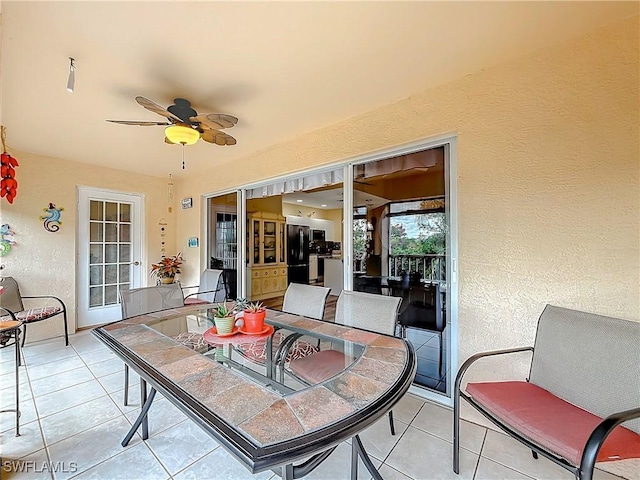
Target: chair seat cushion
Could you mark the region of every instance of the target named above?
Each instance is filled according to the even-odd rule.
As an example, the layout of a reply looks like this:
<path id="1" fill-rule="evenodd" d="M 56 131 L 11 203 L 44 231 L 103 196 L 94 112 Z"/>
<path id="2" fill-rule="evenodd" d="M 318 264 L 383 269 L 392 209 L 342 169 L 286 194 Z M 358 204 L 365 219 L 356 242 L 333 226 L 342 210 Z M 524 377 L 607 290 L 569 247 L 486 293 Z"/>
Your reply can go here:
<path id="1" fill-rule="evenodd" d="M 244 357 L 256 363 L 262 364 L 266 364 L 266 349 L 267 339 L 251 343 L 236 345 L 236 350 Z M 295 341 L 290 348 L 287 356 L 285 362 L 289 363 L 293 360 L 305 357 L 318 351 L 318 348 L 304 341 Z M 281 332 L 278 331 L 274 333 L 272 341 L 272 353 L 275 354 L 281 343 L 287 337 Z"/>
<path id="2" fill-rule="evenodd" d="M 190 297 L 192 298 L 186 298 L 184 302 L 185 305 L 196 305 L 207 304 L 212 303 L 205 300 L 202 300 L 195 297 Z"/>
<path id="3" fill-rule="evenodd" d="M 333 350 L 323 350 L 316 353 L 294 361 L 290 363 L 289 368 L 294 374 L 312 384 L 320 383 L 338 374 L 353 362 L 353 358 L 346 355 L 339 351 Z"/>
<path id="4" fill-rule="evenodd" d="M 16 319 L 25 322 L 32 322 L 49 318 L 58 314 L 62 312 L 62 308 L 57 306 L 48 306 L 44 307 L 41 307 L 29 309 L 14 313 Z M 0 317 L 0 321 L 4 321 L 12 319 L 8 316 Z"/>
<path id="5" fill-rule="evenodd" d="M 546 390 L 528 382 L 519 381 L 501 382 L 469 383 L 466 387 L 467 394 L 505 423 L 545 450 L 563 457 L 574 465 L 579 465 L 586 442 L 593 431 L 603 419 L 561 399 Z M 598 454 L 597 461 L 601 462 L 634 458 L 640 458 L 640 435 L 619 425 L 608 436 Z"/>

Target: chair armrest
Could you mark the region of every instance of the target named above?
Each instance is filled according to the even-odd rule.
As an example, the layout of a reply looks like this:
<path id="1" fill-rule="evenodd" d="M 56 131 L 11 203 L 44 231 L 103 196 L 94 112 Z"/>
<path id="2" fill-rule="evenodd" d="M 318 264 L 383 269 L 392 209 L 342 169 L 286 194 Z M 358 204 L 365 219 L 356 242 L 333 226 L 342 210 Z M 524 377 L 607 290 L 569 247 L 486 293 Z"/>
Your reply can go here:
<path id="1" fill-rule="evenodd" d="M 17 321 L 17 320 L 13 312 L 10 310 L 4 307 L 0 306 L 0 310 L 2 310 L 8 314 L 12 319 L 13 321 Z"/>
<path id="2" fill-rule="evenodd" d="M 202 294 L 215 293 L 216 293 L 221 290 L 220 289 L 217 289 L 213 290 L 201 291 L 195 292 L 184 297 L 185 300 L 190 297 Z M 187 288 L 191 288 L 189 287 L 184 287 Z"/>
<path id="3" fill-rule="evenodd" d="M 455 382 L 454 391 L 460 392 L 460 386 L 463 376 L 466 371 L 473 363 L 482 358 L 493 356 L 530 351 L 534 351 L 532 346 L 527 347 L 520 347 L 509 349 L 498 350 L 483 352 L 473 355 L 466 360 L 462 365 L 459 370 L 457 374 Z"/>
<path id="4" fill-rule="evenodd" d="M 53 299 L 59 302 L 62 307 L 63 311 L 66 311 L 66 307 L 63 301 L 59 298 L 55 296 L 48 296 L 44 295 L 46 296 L 22 296 L 22 299 L 31 299 L 48 298 Z"/>
<path id="5" fill-rule="evenodd" d="M 612 414 L 601 421 L 591 434 L 585 445 L 581 459 L 580 468 L 581 473 L 593 472 L 599 450 L 607 437 L 615 427 L 622 423 L 636 418 L 640 418 L 640 408 L 637 408 Z M 585 476 L 582 478 L 588 478 Z"/>

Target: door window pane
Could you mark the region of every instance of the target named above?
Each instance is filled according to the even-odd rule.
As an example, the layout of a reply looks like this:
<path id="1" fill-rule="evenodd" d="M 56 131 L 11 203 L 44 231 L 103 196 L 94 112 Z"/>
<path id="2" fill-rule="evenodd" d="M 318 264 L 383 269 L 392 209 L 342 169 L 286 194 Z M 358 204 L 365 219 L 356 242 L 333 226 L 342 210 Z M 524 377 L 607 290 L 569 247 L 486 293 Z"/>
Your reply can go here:
<path id="1" fill-rule="evenodd" d="M 112 286 L 106 286 L 105 289 L 105 305 L 110 305 L 118 303 L 118 297 L 117 293 L 119 288 L 115 285 Z"/>
<path id="2" fill-rule="evenodd" d="M 90 220 L 94 220 L 101 221 L 103 220 L 103 202 L 93 200 L 91 201 L 90 202 Z"/>
<path id="3" fill-rule="evenodd" d="M 106 202 L 105 205 L 105 220 L 108 221 L 114 221 L 114 222 L 118 220 L 118 203 Z"/>
<path id="4" fill-rule="evenodd" d="M 119 282 L 129 282 L 130 280 L 130 269 L 131 269 L 130 265 L 120 265 L 119 268 Z"/>
<path id="5" fill-rule="evenodd" d="M 117 280 L 118 269 L 117 265 L 106 265 L 105 268 L 105 284 L 108 284 L 117 283 L 118 279 Z"/>
<path id="6" fill-rule="evenodd" d="M 103 241 L 103 224 L 101 223 L 91 222 L 90 225 L 90 242 L 99 242 Z"/>
<path id="7" fill-rule="evenodd" d="M 125 222 L 130 223 L 131 221 L 131 206 L 130 204 L 122 203 L 124 204 L 120 204 L 120 222 Z"/>
<path id="8" fill-rule="evenodd" d="M 119 248 L 120 248 L 120 262 L 130 262 L 131 260 L 131 254 L 130 256 L 131 249 L 131 245 L 126 244 L 122 244 Z"/>
<path id="9" fill-rule="evenodd" d="M 116 244 L 106 244 L 105 247 L 105 263 L 116 263 L 118 260 L 118 245 Z"/>
<path id="10" fill-rule="evenodd" d="M 90 266 L 90 285 L 101 285 L 103 282 L 103 266 L 99 265 L 101 266 Z"/>
<path id="11" fill-rule="evenodd" d="M 90 264 L 103 263 L 103 245 L 101 244 L 93 244 L 95 245 L 90 245 Z"/>
<path id="12" fill-rule="evenodd" d="M 130 236 L 130 225 L 128 224 L 121 224 L 120 227 L 120 241 L 123 242 L 129 242 L 131 241 Z"/>
<path id="13" fill-rule="evenodd" d="M 91 287 L 89 290 L 89 306 L 94 307 L 103 306 L 103 290 L 101 286 L 99 287 Z"/>
<path id="14" fill-rule="evenodd" d="M 117 230 L 117 224 L 113 223 L 106 223 L 105 226 L 105 241 L 110 242 L 116 242 L 118 241 Z"/>

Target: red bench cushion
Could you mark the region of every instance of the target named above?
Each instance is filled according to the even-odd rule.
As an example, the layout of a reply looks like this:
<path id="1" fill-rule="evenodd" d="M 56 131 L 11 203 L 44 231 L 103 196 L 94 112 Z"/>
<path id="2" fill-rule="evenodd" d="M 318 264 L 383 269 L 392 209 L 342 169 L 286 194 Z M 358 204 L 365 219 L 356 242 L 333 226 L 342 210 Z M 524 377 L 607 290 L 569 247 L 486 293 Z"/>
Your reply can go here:
<path id="1" fill-rule="evenodd" d="M 528 382 L 514 381 L 503 382 L 469 383 L 466 388 L 467 394 L 501 420 L 547 451 L 557 454 L 577 466 L 580 462 L 584 447 L 590 435 L 602 419 L 555 396 L 546 390 Z M 601 462 L 634 458 L 640 458 L 640 435 L 619 425 L 608 436 L 598 454 L 597 461 Z"/>
<path id="2" fill-rule="evenodd" d="M 16 319 L 25 322 L 31 322 L 46 319 L 55 315 L 62 312 L 62 308 L 54 306 L 49 306 L 45 307 L 41 307 L 29 309 L 14 313 Z M 4 321 L 12 319 L 8 316 L 2 316 L 0 320 Z"/>

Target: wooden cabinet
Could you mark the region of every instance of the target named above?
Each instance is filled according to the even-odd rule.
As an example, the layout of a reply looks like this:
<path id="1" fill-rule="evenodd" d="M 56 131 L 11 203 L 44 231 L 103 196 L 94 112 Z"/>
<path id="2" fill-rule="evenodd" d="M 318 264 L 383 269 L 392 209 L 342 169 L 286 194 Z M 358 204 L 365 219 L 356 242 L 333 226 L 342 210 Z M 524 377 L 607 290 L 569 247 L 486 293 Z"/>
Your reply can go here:
<path id="1" fill-rule="evenodd" d="M 253 301 L 276 297 L 283 295 L 287 287 L 286 242 L 286 224 L 283 216 L 267 212 L 255 212 L 248 215 L 248 245 L 247 290 L 247 298 Z"/>

